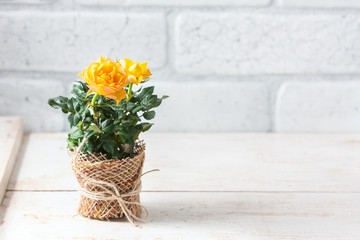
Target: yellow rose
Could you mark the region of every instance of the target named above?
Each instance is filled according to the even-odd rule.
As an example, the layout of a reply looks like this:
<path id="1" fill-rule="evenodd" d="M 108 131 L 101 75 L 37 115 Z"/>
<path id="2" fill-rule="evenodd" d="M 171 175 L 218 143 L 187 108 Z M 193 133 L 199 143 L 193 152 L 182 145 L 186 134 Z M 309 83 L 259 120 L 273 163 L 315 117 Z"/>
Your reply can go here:
<path id="1" fill-rule="evenodd" d="M 142 63 L 134 62 L 129 59 L 122 59 L 118 62 L 122 65 L 122 67 L 126 69 L 131 83 L 135 83 L 137 85 L 143 80 L 147 78 L 152 75 L 150 71 L 147 67 L 147 62 Z"/>
<path id="2" fill-rule="evenodd" d="M 104 96 L 115 100 L 117 104 L 126 96 L 127 92 L 123 88 L 129 83 L 130 79 L 127 75 L 126 70 L 118 63 L 111 58 L 103 57 L 99 57 L 96 61 L 92 63 L 82 72 L 77 75 L 82 77 L 84 81 L 88 84 L 89 89 L 94 92 Z"/>

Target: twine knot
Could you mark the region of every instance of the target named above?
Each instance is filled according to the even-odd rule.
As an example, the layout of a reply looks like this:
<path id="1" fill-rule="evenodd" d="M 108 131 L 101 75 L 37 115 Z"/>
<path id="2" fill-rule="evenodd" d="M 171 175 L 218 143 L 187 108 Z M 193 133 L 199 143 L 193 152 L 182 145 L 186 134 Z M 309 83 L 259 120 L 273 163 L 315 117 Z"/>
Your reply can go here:
<path id="1" fill-rule="evenodd" d="M 114 183 L 107 182 L 99 180 L 93 179 L 89 177 L 78 171 L 77 173 L 83 178 L 82 184 L 84 187 L 80 186 L 79 191 L 82 196 L 95 200 L 99 200 L 110 201 L 116 200 L 119 204 L 123 212 L 127 218 L 129 222 L 130 222 L 136 226 L 138 226 L 135 221 L 142 222 L 146 222 L 149 218 L 149 213 L 146 207 L 138 202 L 134 201 L 128 201 L 123 198 L 138 195 L 141 191 L 141 181 L 137 181 L 138 183 L 134 189 L 134 190 L 124 194 L 120 194 L 120 193 L 117 187 Z M 145 218 L 138 217 L 129 209 L 127 205 L 138 205 L 144 210 L 146 214 Z M 159 169 L 153 169 L 142 174 L 139 179 L 146 174 L 151 173 L 149 172 L 159 171 Z M 99 217 L 101 218 L 105 216 L 109 213 L 107 211 Z M 97 190 L 90 190 L 95 189 Z"/>
<path id="2" fill-rule="evenodd" d="M 72 160 L 73 169 L 77 177 L 80 184 L 79 193 L 84 197 L 97 201 L 115 201 L 119 204 L 121 211 L 126 217 L 129 222 L 136 226 L 138 226 L 135 221 L 142 222 L 146 222 L 149 218 L 149 212 L 140 202 L 136 201 L 136 197 L 131 197 L 138 195 L 141 191 L 141 177 L 153 171 L 159 171 L 159 169 L 154 169 L 146 172 L 140 175 L 133 175 L 135 179 L 130 180 L 133 182 L 130 192 L 120 193 L 121 190 L 111 178 L 96 179 L 90 176 L 92 174 L 86 174 L 88 170 L 84 173 L 81 167 L 78 166 L 77 161 L 81 149 L 87 138 L 84 138 L 79 147 L 75 148 L 73 152 L 69 153 Z M 94 217 L 96 218 L 103 219 L 114 214 L 113 209 L 104 207 L 97 213 L 102 214 Z M 145 211 L 146 215 L 144 218 L 138 217 L 131 209 L 130 205 L 136 205 Z M 103 160 L 89 152 L 90 156 L 97 160 L 95 161 L 100 164 Z M 81 166 L 86 166 L 86 169 L 91 169 L 92 163 L 85 163 L 83 161 Z M 112 167 L 107 170 L 113 175 L 119 174 L 119 166 L 116 171 L 112 173 Z M 144 145 L 140 145 L 142 148 L 139 157 L 144 159 Z M 98 173 L 104 172 L 102 168 L 96 168 Z M 141 168 L 138 170 L 141 172 L 143 161 L 142 159 Z M 83 158 L 83 153 L 81 153 L 79 158 Z M 125 160 L 130 161 L 134 159 L 130 158 Z M 144 144 L 141 141 L 140 144 Z"/>

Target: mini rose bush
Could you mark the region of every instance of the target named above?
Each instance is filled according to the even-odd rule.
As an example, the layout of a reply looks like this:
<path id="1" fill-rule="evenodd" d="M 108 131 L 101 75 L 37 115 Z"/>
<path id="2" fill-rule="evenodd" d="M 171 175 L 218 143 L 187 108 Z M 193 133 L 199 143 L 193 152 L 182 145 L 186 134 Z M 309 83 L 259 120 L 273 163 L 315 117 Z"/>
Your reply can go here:
<path id="1" fill-rule="evenodd" d="M 139 85 L 148 81 L 151 73 L 147 67 L 147 63 L 142 63 L 134 62 L 128 59 L 123 59 L 119 61 L 104 57 L 100 57 L 83 71 L 79 75 L 84 81 L 79 81 L 74 84 L 71 92 L 73 96 L 69 98 L 62 96 L 49 99 L 48 104 L 55 109 L 61 109 L 63 113 L 68 114 L 68 120 L 73 131 L 68 134 L 67 142 L 70 152 L 74 147 L 78 147 L 85 138 L 86 140 L 82 148 L 83 152 L 99 153 L 106 154 L 107 158 L 120 158 L 133 157 L 135 143 L 138 138 L 140 133 L 149 130 L 153 123 L 147 122 L 155 117 L 155 111 L 152 109 L 158 107 L 167 96 L 158 97 L 154 92 L 154 86 L 144 87 L 142 86 L 135 91 L 132 90 L 133 84 Z"/>

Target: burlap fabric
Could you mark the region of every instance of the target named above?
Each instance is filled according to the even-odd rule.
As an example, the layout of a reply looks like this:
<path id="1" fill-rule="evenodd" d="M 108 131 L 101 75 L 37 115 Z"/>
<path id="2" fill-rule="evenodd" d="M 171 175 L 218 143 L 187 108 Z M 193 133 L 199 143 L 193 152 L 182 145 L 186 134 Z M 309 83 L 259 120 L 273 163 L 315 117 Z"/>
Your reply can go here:
<path id="1" fill-rule="evenodd" d="M 80 185 L 80 191 L 81 197 L 78 212 L 83 216 L 96 219 L 107 220 L 121 218 L 125 215 L 129 221 L 135 224 L 134 221 L 146 221 L 148 217 L 148 212 L 140 203 L 141 180 L 142 172 L 145 156 L 145 143 L 142 141 L 137 141 L 135 148 L 135 155 L 133 158 L 117 159 L 107 159 L 105 155 L 99 154 L 85 153 L 79 150 L 81 146 L 70 152 L 72 168 Z M 143 208 L 146 212 L 146 219 L 140 217 Z"/>

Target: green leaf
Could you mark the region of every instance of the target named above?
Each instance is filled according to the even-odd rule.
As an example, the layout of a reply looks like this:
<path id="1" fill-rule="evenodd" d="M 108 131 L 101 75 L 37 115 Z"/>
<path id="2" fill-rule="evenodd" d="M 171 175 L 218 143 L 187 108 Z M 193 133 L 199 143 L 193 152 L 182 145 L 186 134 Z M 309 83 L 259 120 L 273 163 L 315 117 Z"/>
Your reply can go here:
<path id="1" fill-rule="evenodd" d="M 71 149 L 72 151 L 73 147 L 77 146 L 77 142 L 79 141 L 72 139 L 69 137 L 67 140 L 68 146 L 67 146 L 70 151 Z"/>
<path id="2" fill-rule="evenodd" d="M 115 131 L 119 134 L 124 141 L 124 143 L 128 143 L 129 144 L 134 145 L 136 137 L 137 137 L 139 133 L 136 126 L 127 124 L 122 124 L 124 125 L 119 125 L 115 127 Z"/>
<path id="3" fill-rule="evenodd" d="M 164 95 L 160 98 L 162 99 L 166 99 L 170 97 L 168 95 Z"/>
<path id="4" fill-rule="evenodd" d="M 80 112 L 79 110 L 80 114 L 84 113 L 84 110 L 85 112 L 87 108 L 88 110 L 89 106 L 86 104 L 81 104 L 80 108 Z"/>
<path id="5" fill-rule="evenodd" d="M 98 132 L 99 133 L 103 133 L 97 125 L 91 125 L 88 129 L 88 130 L 92 130 Z"/>
<path id="6" fill-rule="evenodd" d="M 114 146 L 114 144 L 110 141 L 105 141 L 107 142 L 103 142 L 102 146 L 106 152 L 111 153 L 113 155 L 115 151 Z"/>
<path id="7" fill-rule="evenodd" d="M 59 97 L 51 98 L 48 100 L 48 104 L 52 107 L 58 109 L 63 107 L 63 105 L 67 103 L 68 99 L 68 98 L 61 96 L 57 96 Z"/>
<path id="8" fill-rule="evenodd" d="M 48 104 L 52 107 L 56 109 L 61 109 L 64 113 L 73 112 L 75 111 L 71 111 L 68 107 L 67 104 L 69 100 L 68 98 L 61 96 L 57 96 L 59 97 L 51 98 L 48 100 Z"/>
<path id="9" fill-rule="evenodd" d="M 67 105 L 67 109 L 71 112 L 75 112 L 80 110 L 80 105 L 77 99 L 75 98 L 70 98 L 69 100 L 68 98 Z"/>
<path id="10" fill-rule="evenodd" d="M 90 112 L 88 108 L 86 108 L 81 114 L 82 119 L 83 123 L 84 121 L 87 117 L 92 117 Z"/>
<path id="11" fill-rule="evenodd" d="M 90 137 L 85 143 L 86 144 L 84 144 L 87 150 L 91 152 L 94 152 L 94 143 Z"/>
<path id="12" fill-rule="evenodd" d="M 84 133 L 79 129 L 78 129 L 73 132 L 69 134 L 69 137 L 73 139 L 78 139 L 83 137 L 84 135 Z"/>
<path id="13" fill-rule="evenodd" d="M 117 124 L 121 122 L 121 118 L 123 118 L 123 116 L 127 115 L 121 111 L 117 111 L 117 114 L 115 118 L 117 118 L 116 121 L 115 119 L 116 123 L 114 121 L 114 125 L 115 124 Z"/>
<path id="14" fill-rule="evenodd" d="M 102 123 L 100 127 L 102 131 L 106 133 L 111 132 L 113 131 L 115 126 L 114 127 L 113 120 L 108 119 L 106 120 Z"/>
<path id="15" fill-rule="evenodd" d="M 87 83 L 86 83 L 82 81 L 77 81 L 78 84 L 79 82 L 79 88 L 81 88 L 84 93 L 87 93 L 89 89 L 87 86 Z"/>
<path id="16" fill-rule="evenodd" d="M 142 129 L 141 131 L 144 132 L 148 131 L 153 125 L 152 123 L 145 123 L 147 122 L 143 123 L 140 124 Z"/>
<path id="17" fill-rule="evenodd" d="M 159 98 L 157 98 L 157 95 L 149 95 L 151 96 L 146 96 L 141 102 L 141 104 L 144 108 L 148 110 L 149 109 L 157 107 L 161 104 L 162 100 Z"/>
<path id="18" fill-rule="evenodd" d="M 74 116 L 73 122 L 74 120 L 74 126 L 78 124 L 81 120 L 81 115 L 78 113 L 77 112 Z"/>
<path id="19" fill-rule="evenodd" d="M 145 112 L 143 115 L 143 116 L 146 120 L 150 120 L 154 118 L 156 113 L 154 112 L 156 111 L 148 111 L 150 112 Z"/>
<path id="20" fill-rule="evenodd" d="M 135 106 L 137 107 L 133 108 L 131 112 L 134 113 L 135 113 L 142 110 L 143 108 L 143 106 L 139 105 L 140 106 Z"/>
<path id="21" fill-rule="evenodd" d="M 73 104 L 75 112 L 80 112 L 81 108 L 81 104 L 76 100 L 78 99 L 73 98 Z"/>
<path id="22" fill-rule="evenodd" d="M 85 117 L 85 120 L 84 118 L 83 123 L 91 124 L 90 123 L 92 122 L 92 118 L 90 117 Z"/>
<path id="23" fill-rule="evenodd" d="M 126 109 L 128 111 L 132 111 L 132 110 L 136 105 L 136 104 L 132 102 L 128 102 Z"/>
<path id="24" fill-rule="evenodd" d="M 97 134 L 99 132 L 95 131 L 86 131 L 85 135 L 84 136 L 85 138 L 89 138 Z"/>
<path id="25" fill-rule="evenodd" d="M 76 124 L 74 124 L 74 119 L 75 115 L 74 114 L 70 114 L 68 117 L 69 125 L 70 123 L 70 128 L 74 127 Z"/>
<path id="26" fill-rule="evenodd" d="M 145 98 L 147 96 L 151 95 L 154 91 L 154 86 L 149 86 L 151 87 L 147 87 L 142 90 L 135 98 L 137 100 L 141 100 Z"/>
<path id="27" fill-rule="evenodd" d="M 105 151 L 106 153 L 110 153 L 112 156 L 116 155 L 117 149 L 115 145 L 114 144 L 113 139 L 115 138 L 115 134 L 111 133 L 106 134 L 107 133 L 100 135 L 99 141 L 100 139 L 100 144 Z"/>
<path id="28" fill-rule="evenodd" d="M 73 103 L 73 98 L 70 98 L 68 102 L 67 103 L 67 107 L 69 112 L 75 112 L 75 111 Z"/>
<path id="29" fill-rule="evenodd" d="M 76 98 L 82 101 L 84 100 L 86 96 L 86 92 L 84 90 L 82 85 L 80 84 L 74 84 L 71 93 L 75 95 Z"/>
<path id="30" fill-rule="evenodd" d="M 132 113 L 132 114 L 127 115 L 125 119 L 122 122 L 122 124 L 132 124 L 132 125 L 137 123 L 140 119 L 138 115 L 136 113 Z"/>

